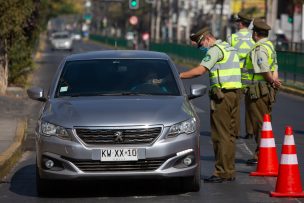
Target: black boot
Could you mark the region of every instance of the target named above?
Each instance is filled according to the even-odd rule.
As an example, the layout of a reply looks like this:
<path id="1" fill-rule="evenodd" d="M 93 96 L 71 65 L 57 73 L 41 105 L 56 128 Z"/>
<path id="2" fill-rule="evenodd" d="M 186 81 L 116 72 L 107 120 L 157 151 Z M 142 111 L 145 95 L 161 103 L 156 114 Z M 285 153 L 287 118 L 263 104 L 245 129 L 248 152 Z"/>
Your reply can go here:
<path id="1" fill-rule="evenodd" d="M 226 179 L 216 176 L 212 175 L 211 177 L 204 179 L 204 182 L 209 183 L 221 183 Z"/>

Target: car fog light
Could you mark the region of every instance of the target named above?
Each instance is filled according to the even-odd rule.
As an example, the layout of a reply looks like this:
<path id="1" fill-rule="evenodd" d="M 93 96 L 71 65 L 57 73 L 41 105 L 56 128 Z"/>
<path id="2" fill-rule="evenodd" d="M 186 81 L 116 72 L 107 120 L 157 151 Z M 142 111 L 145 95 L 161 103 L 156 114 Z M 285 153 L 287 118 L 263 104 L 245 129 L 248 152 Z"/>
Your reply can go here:
<path id="1" fill-rule="evenodd" d="M 190 157 L 187 157 L 183 159 L 183 163 L 187 166 L 190 166 L 191 165 L 193 161 Z"/>
<path id="2" fill-rule="evenodd" d="M 49 169 L 50 169 L 54 166 L 54 162 L 51 160 L 49 159 L 45 161 L 45 167 Z"/>

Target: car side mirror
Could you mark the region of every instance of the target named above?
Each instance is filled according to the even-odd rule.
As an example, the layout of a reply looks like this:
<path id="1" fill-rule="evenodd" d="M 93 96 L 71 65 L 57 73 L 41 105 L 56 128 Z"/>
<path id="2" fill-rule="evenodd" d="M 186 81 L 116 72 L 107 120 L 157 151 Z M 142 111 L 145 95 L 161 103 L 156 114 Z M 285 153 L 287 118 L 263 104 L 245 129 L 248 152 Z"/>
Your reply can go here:
<path id="1" fill-rule="evenodd" d="M 199 84 L 194 84 L 190 86 L 190 95 L 188 95 L 188 98 L 189 100 L 200 97 L 206 94 L 207 88 L 207 86 Z"/>
<path id="2" fill-rule="evenodd" d="M 48 100 L 44 97 L 44 90 L 42 88 L 38 87 L 31 87 L 31 88 L 27 90 L 27 93 L 29 97 L 30 98 L 34 100 L 35 100 L 39 101 L 44 102 Z"/>

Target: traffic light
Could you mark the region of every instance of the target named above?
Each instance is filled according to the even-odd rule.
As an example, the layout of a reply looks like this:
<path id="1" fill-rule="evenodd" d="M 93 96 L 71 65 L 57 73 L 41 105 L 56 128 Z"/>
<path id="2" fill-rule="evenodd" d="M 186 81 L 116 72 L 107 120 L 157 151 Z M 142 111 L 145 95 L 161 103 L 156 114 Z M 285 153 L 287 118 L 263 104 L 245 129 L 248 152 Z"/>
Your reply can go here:
<path id="1" fill-rule="evenodd" d="M 138 9 L 139 5 L 139 0 L 129 0 L 129 8 L 132 9 Z"/>

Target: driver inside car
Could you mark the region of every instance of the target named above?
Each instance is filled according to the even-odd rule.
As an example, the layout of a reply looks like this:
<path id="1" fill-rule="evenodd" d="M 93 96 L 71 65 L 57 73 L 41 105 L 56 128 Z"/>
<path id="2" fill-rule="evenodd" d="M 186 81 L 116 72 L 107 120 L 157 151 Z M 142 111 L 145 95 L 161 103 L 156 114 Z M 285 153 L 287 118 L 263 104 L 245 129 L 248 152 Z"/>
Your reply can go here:
<path id="1" fill-rule="evenodd" d="M 146 74 L 141 83 L 130 89 L 133 91 L 138 91 L 142 93 L 149 93 L 153 94 L 160 93 L 167 93 L 168 91 L 166 87 L 164 86 L 165 78 L 160 78 L 156 72 L 151 72 L 151 71 Z"/>

